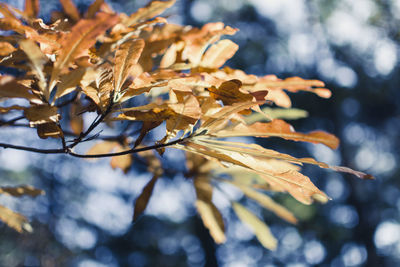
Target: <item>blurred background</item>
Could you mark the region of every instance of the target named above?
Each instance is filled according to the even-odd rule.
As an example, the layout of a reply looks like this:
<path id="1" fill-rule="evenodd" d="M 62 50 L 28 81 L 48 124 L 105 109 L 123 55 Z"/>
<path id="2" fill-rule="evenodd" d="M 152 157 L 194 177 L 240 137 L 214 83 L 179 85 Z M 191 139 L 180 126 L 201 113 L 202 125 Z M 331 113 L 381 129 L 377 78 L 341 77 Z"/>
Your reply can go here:
<path id="1" fill-rule="evenodd" d="M 266 140 L 262 145 L 303 157 L 311 156 L 331 164 L 348 166 L 375 175 L 376 181 L 362 181 L 357 178 L 311 167 L 303 171 L 334 200 L 324 205 L 316 204 L 306 207 L 285 194 L 276 196 L 301 220 L 297 226 L 290 225 L 265 211 L 230 188 L 221 188 L 265 219 L 280 243 L 276 252 L 265 250 L 255 239 L 249 228 L 240 223 L 219 192 L 215 196 L 216 205 L 221 208 L 228 227 L 228 239 L 225 245 L 216 246 L 196 214 L 194 206 L 195 194 L 189 181 L 184 178 L 180 167 L 171 169 L 163 179 L 159 180 L 145 215 L 132 225 L 133 202 L 151 177 L 138 162 L 125 176 L 120 170 L 111 170 L 107 159 L 92 162 L 61 156 L 41 155 L 20 151 L 0 150 L 0 165 L 1 185 L 32 184 L 46 191 L 46 195 L 33 200 L 29 198 L 16 199 L 5 196 L 0 197 L 1 204 L 14 209 L 29 217 L 35 230 L 33 234 L 19 234 L 0 223 L 0 266 L 77 266 L 81 267 L 154 266 L 333 266 L 400 266 L 400 170 L 397 164 L 400 156 L 400 69 L 399 65 L 400 31 L 400 0 L 279 0 L 178 0 L 175 6 L 166 12 L 169 22 L 199 26 L 207 22 L 220 21 L 241 30 L 232 38 L 241 48 L 228 65 L 256 75 L 275 74 L 282 78 L 293 76 L 322 80 L 333 92 L 332 99 L 322 99 L 307 93 L 292 94 L 293 106 L 309 111 L 309 118 L 290 121 L 298 131 L 325 130 L 338 136 L 342 141 L 339 149 L 334 152 L 323 146 Z M 0 141 L 22 144 L 31 144 L 37 141 L 36 131 L 22 128 L 14 129 L 3 127 L 0 132 Z M 130 14 L 149 1 L 105 1 L 117 11 Z M 41 16 L 48 19 L 51 11 L 62 7 L 54 0 L 41 1 Z M 179 166 L 182 155 L 173 151 L 167 151 L 164 166 Z M 82 11 L 88 6 L 89 1 L 75 1 Z M 8 1 L 22 9 L 23 1 Z"/>

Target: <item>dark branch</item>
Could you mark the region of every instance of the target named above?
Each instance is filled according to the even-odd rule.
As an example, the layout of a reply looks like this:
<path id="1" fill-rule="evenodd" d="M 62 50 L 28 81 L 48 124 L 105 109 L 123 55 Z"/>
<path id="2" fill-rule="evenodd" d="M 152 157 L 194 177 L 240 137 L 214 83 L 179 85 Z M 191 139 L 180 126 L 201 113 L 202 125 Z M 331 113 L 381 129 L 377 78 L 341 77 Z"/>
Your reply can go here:
<path id="1" fill-rule="evenodd" d="M 159 144 L 154 145 L 145 147 L 129 149 L 129 150 L 119 152 L 102 154 L 92 154 L 94 155 L 79 154 L 71 151 L 70 148 L 62 149 L 64 148 L 58 149 L 41 149 L 23 146 L 15 145 L 10 144 L 0 143 L 0 147 L 26 151 L 44 154 L 66 154 L 70 155 L 74 157 L 83 158 L 100 158 L 118 156 L 137 153 L 139 152 L 162 148 L 185 142 L 189 137 L 178 139 L 167 143 Z"/>

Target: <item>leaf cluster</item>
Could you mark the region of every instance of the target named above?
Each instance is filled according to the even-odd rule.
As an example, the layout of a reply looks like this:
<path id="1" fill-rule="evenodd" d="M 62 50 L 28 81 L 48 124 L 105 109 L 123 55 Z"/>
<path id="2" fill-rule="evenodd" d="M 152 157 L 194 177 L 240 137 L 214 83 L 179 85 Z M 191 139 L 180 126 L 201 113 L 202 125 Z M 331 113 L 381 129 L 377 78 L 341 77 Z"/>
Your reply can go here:
<path id="1" fill-rule="evenodd" d="M 80 13 L 71 0 L 60 0 L 63 12 L 53 12 L 51 22 L 46 23 L 38 17 L 39 0 L 26 0 L 24 11 L 4 4 L 0 4 L 0 30 L 7 31 L 7 35 L 0 36 L 0 65 L 17 69 L 24 74 L 19 76 L 0 75 L 1 114 L 19 114 L 14 119 L 0 122 L 2 126 L 15 127 L 20 120 L 28 121 L 28 126 L 36 129 L 39 139 L 54 138 L 61 140 L 61 148 L 44 149 L 0 143 L 1 147 L 51 154 L 63 154 L 84 158 L 111 157 L 111 166 L 127 172 L 133 163 L 132 154 L 138 153 L 153 176 L 135 203 L 134 220 L 144 211 L 157 181 L 163 174 L 163 166 L 157 153 L 162 155 L 166 147 L 182 150 L 186 153 L 187 178 L 192 180 L 197 196 L 196 207 L 204 223 L 217 243 L 226 241 L 223 217 L 212 201 L 213 190 L 219 183 L 229 183 L 241 190 L 245 195 L 290 223 L 296 223 L 296 219 L 289 210 L 274 201 L 267 192 L 287 192 L 303 204 L 310 204 L 315 200 L 325 203 L 330 198 L 315 186 L 308 177 L 300 173 L 302 164 L 312 164 L 320 167 L 354 174 L 361 178 L 372 177 L 345 167 L 331 166 L 310 158 L 298 158 L 253 144 L 234 142 L 230 137 L 276 137 L 289 140 L 322 144 L 336 150 L 340 142 L 334 135 L 321 131 L 305 133 L 296 132 L 292 126 L 283 120 L 306 117 L 306 111 L 291 108 L 291 101 L 287 92 L 307 91 L 328 99 L 331 94 L 321 81 L 295 77 L 280 79 L 273 75 L 258 77 L 223 65 L 237 52 L 238 45 L 223 36 L 234 35 L 238 31 L 220 22 L 206 24 L 200 28 L 170 24 L 164 17 L 158 17 L 163 11 L 174 4 L 174 0 L 154 1 L 130 15 L 115 12 L 104 1 L 96 0 L 85 13 Z M 232 201 L 232 206 L 239 218 L 250 226 L 263 246 L 275 250 L 277 242 L 266 225 L 256 216 L 239 203 Z M 0 205 L 0 219 L 21 232 L 27 222 L 26 218 Z M 106 136 L 95 132 L 98 126 L 117 128 L 122 122 L 127 125 L 119 136 Z M 27 187 L 11 188 L 1 187 L 0 192 L 18 196 L 25 193 L 34 196 L 39 192 Z M 165 137 L 149 144 L 148 132 L 160 127 L 165 127 Z M 77 153 L 80 142 L 98 140 L 86 153 Z M 14 98 L 24 99 L 27 105 L 9 105 Z M 98 115 L 93 121 L 84 120 L 86 112 Z M 139 106 L 135 105 L 135 98 L 146 99 L 146 103 Z M 138 122 L 141 126 L 139 132 L 129 130 Z"/>

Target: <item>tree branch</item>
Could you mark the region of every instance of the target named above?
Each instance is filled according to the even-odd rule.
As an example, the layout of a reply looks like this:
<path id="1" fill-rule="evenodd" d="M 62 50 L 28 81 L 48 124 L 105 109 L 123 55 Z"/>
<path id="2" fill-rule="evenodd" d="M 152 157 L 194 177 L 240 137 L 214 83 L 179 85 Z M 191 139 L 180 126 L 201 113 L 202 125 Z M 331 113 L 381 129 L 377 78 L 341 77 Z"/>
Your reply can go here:
<path id="1" fill-rule="evenodd" d="M 69 147 L 65 148 L 57 149 L 41 149 L 24 146 L 14 145 L 10 144 L 0 143 L 0 147 L 26 151 L 44 154 L 67 154 L 79 158 L 100 158 L 118 156 L 129 154 L 132 154 L 144 151 L 162 148 L 166 147 L 185 142 L 189 137 L 184 137 L 186 138 L 181 138 L 167 143 L 159 144 L 154 145 L 145 147 L 129 149 L 129 150 L 119 152 L 111 153 L 87 155 L 85 154 L 79 154 L 71 151 Z"/>

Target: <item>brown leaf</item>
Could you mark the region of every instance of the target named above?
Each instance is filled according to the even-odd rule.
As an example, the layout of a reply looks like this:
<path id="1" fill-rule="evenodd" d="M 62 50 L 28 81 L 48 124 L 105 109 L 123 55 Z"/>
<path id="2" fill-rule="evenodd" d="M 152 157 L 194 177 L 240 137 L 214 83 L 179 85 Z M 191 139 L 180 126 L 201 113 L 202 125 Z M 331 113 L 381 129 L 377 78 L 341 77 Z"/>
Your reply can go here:
<path id="1" fill-rule="evenodd" d="M 82 103 L 78 101 L 75 101 L 75 102 L 71 104 L 70 111 L 70 126 L 72 130 L 72 132 L 78 135 L 83 132 L 84 125 L 84 121 L 82 116 L 80 113 L 82 112 L 83 108 Z"/>
<path id="2" fill-rule="evenodd" d="M 236 33 L 237 29 L 234 29 L 228 26 L 225 27 L 223 23 L 219 22 L 214 23 L 210 23 L 206 24 L 200 29 L 195 28 L 180 37 L 185 41 L 186 44 L 182 52 L 182 60 L 187 60 L 195 66 L 197 66 L 200 64 L 203 54 L 207 48 L 209 44 L 210 44 L 216 41 L 223 35 L 232 35 Z"/>
<path id="3" fill-rule="evenodd" d="M 280 191 L 287 191 L 298 200 L 305 204 L 310 204 L 315 199 L 326 202 L 329 198 L 312 183 L 309 178 L 292 169 L 282 172 L 274 169 L 271 165 L 269 167 L 263 159 L 265 158 L 269 159 L 273 158 L 285 160 L 290 162 L 303 163 L 302 159 L 297 159 L 288 155 L 271 150 L 265 149 L 260 146 L 253 144 L 244 144 L 242 143 L 212 140 L 202 143 L 199 136 L 193 140 L 197 143 L 186 142 L 184 146 L 176 148 L 187 150 L 191 152 L 202 154 L 218 160 L 243 167 L 262 176 L 268 183 Z M 325 164 L 316 162 L 314 163 L 324 167 L 329 167 Z"/>
<path id="4" fill-rule="evenodd" d="M 249 125 L 239 124 L 229 128 L 220 131 L 213 134 L 217 137 L 249 136 L 262 137 L 279 137 L 287 140 L 302 141 L 304 142 L 319 143 L 323 144 L 333 149 L 337 148 L 339 144 L 338 138 L 331 134 L 321 131 L 315 131 L 308 133 L 304 134 L 304 133 L 295 132 L 292 126 L 284 121 L 282 120 L 276 119 L 272 121 L 267 123 L 257 122 L 253 124 Z"/>
<path id="5" fill-rule="evenodd" d="M 356 171 L 350 168 L 342 166 L 329 166 L 329 168 L 336 171 L 341 172 L 352 174 L 358 177 L 358 178 L 365 179 L 375 179 L 372 175 L 368 174 L 358 171 Z"/>
<path id="6" fill-rule="evenodd" d="M 136 200 L 134 208 L 134 212 L 133 221 L 136 221 L 141 214 L 143 213 L 147 206 L 150 198 L 152 194 L 154 187 L 155 184 L 159 177 L 160 176 L 154 175 L 152 178 L 146 185 L 139 196 Z"/>
<path id="7" fill-rule="evenodd" d="M 224 104 L 225 105 L 231 105 L 235 103 L 246 102 L 254 100 L 252 95 L 247 93 L 243 93 L 240 89 L 242 85 L 241 81 L 237 80 L 230 80 L 224 82 L 220 85 L 218 89 L 214 87 L 209 88 L 208 90 L 210 93 L 211 97 L 212 97 L 217 100 L 221 100 Z"/>
<path id="8" fill-rule="evenodd" d="M 14 105 L 13 106 L 7 107 L 0 107 L 0 112 L 1 114 L 10 112 L 12 110 L 24 110 L 25 108 L 25 107 Z"/>
<path id="9" fill-rule="evenodd" d="M 0 79 L 0 97 L 19 98 L 24 98 L 28 100 L 33 102 L 40 103 L 41 101 L 39 98 L 31 93 L 31 89 L 23 85 L 13 78 L 14 77 L 8 76 L 1 76 Z"/>
<path id="10" fill-rule="evenodd" d="M 87 12 L 85 14 L 85 18 L 90 18 L 88 19 L 94 18 L 96 13 L 100 11 L 100 9 L 104 2 L 104 0 L 95 0 L 88 8 Z"/>
<path id="11" fill-rule="evenodd" d="M 6 56 L 17 50 L 14 46 L 7 42 L 0 42 L 0 56 Z"/>
<path id="12" fill-rule="evenodd" d="M 51 91 L 55 85 L 60 74 L 69 64 L 72 61 L 84 51 L 94 45 L 98 36 L 104 33 L 108 29 L 118 22 L 118 16 L 104 13 L 98 13 L 94 19 L 81 19 L 71 30 L 71 32 L 63 36 L 61 43 L 62 48 L 59 52 L 58 57 L 54 65 L 49 84 L 49 92 L 47 92 L 47 100 Z"/>
<path id="13" fill-rule="evenodd" d="M 72 19 L 74 21 L 79 21 L 80 17 L 79 11 L 78 10 L 76 6 L 73 1 L 74 0 L 60 0 L 60 2 L 66 15 Z"/>
<path id="14" fill-rule="evenodd" d="M 40 5 L 40 1 L 38 0 L 25 0 L 25 10 L 24 8 L 25 14 L 29 17 L 37 17 L 39 13 Z"/>
<path id="15" fill-rule="evenodd" d="M 57 86 L 57 90 L 54 99 L 54 101 L 59 98 L 72 92 L 76 90 L 85 74 L 87 68 L 83 68 L 81 67 L 70 71 L 66 74 L 60 77 L 60 81 Z"/>
<path id="16" fill-rule="evenodd" d="M 114 88 L 115 92 L 119 93 L 124 83 L 130 74 L 132 68 L 138 61 L 143 50 L 145 43 L 143 39 L 134 39 L 136 40 L 131 40 L 124 43 L 120 45 L 115 55 L 114 70 Z"/>
<path id="17" fill-rule="evenodd" d="M 250 108 L 254 106 L 259 105 L 264 103 L 264 101 L 259 101 L 255 102 L 251 101 L 246 101 L 248 102 L 243 102 L 235 103 L 229 106 L 222 107 L 220 110 L 211 116 L 206 120 L 204 122 L 201 126 L 197 131 L 198 133 L 205 131 L 209 133 L 219 130 L 221 130 L 217 127 L 222 124 L 224 122 L 230 119 L 236 113 L 240 112 L 246 109 Z"/>
<path id="18" fill-rule="evenodd" d="M 24 114 L 26 118 L 30 121 L 30 126 L 32 127 L 36 125 L 51 122 L 56 122 L 59 120 L 60 116 L 57 111 L 58 111 L 58 108 L 54 106 L 44 105 L 35 105 L 24 109 Z"/>
<path id="19" fill-rule="evenodd" d="M 147 20 L 152 18 L 160 14 L 170 7 L 174 4 L 176 0 L 170 0 L 166 1 L 153 1 L 149 3 L 146 7 L 140 8 L 134 13 L 125 21 L 123 23 L 128 27 L 139 22 Z"/>
<path id="20" fill-rule="evenodd" d="M 4 17 L 6 18 L 0 18 L 0 30 L 9 31 L 9 30 L 14 31 L 20 34 L 24 34 L 25 32 L 26 27 L 18 20 L 14 18 L 10 18 Z"/>
<path id="21" fill-rule="evenodd" d="M 9 6 L 5 3 L 0 3 L 0 12 L 5 18 L 9 18 L 18 19 L 10 9 L 10 8 L 13 9 L 13 8 Z M 15 10 L 14 8 L 13 12 Z"/>
<path id="22" fill-rule="evenodd" d="M 0 187 L 0 194 L 10 195 L 13 196 L 18 197 L 27 195 L 33 197 L 35 197 L 39 195 L 44 195 L 45 193 L 43 190 L 34 188 L 34 187 L 27 185 L 21 185 L 23 186 L 11 187 Z"/>
<path id="23" fill-rule="evenodd" d="M 231 41 L 231 40 L 226 39 L 220 41 L 213 45 L 208 49 L 204 55 L 200 64 L 202 67 L 209 68 L 219 68 L 229 59 L 235 54 L 238 49 L 238 45 Z"/>
<path id="24" fill-rule="evenodd" d="M 120 168 L 125 173 L 127 173 L 130 168 L 132 164 L 132 155 L 130 154 L 125 154 L 127 155 L 116 156 L 112 157 L 111 160 L 110 164 L 113 169 Z M 125 151 L 130 149 L 131 148 L 119 145 L 118 145 L 115 151 L 116 152 L 120 152 Z"/>
<path id="25" fill-rule="evenodd" d="M 31 68 L 33 72 L 37 77 L 39 81 L 39 86 L 43 94 L 47 86 L 47 83 L 44 72 L 43 73 L 43 68 L 47 61 L 46 57 L 34 41 L 28 39 L 20 42 L 20 46 L 21 48 L 25 53 L 28 57 L 31 63 L 30 64 Z"/>
<path id="26" fill-rule="evenodd" d="M 43 139 L 50 138 L 48 137 L 55 138 L 59 138 L 63 136 L 63 134 L 60 128 L 57 124 L 58 123 L 51 122 L 47 122 L 49 123 L 45 123 L 37 125 L 37 132 L 39 137 Z"/>
<path id="27" fill-rule="evenodd" d="M 0 220 L 7 224 L 7 225 L 20 233 L 24 232 L 22 231 L 24 230 L 28 232 L 32 232 L 32 228 L 30 224 L 28 222 L 27 218 L 26 218 L 20 214 L 13 211 L 1 205 L 0 206 Z"/>

